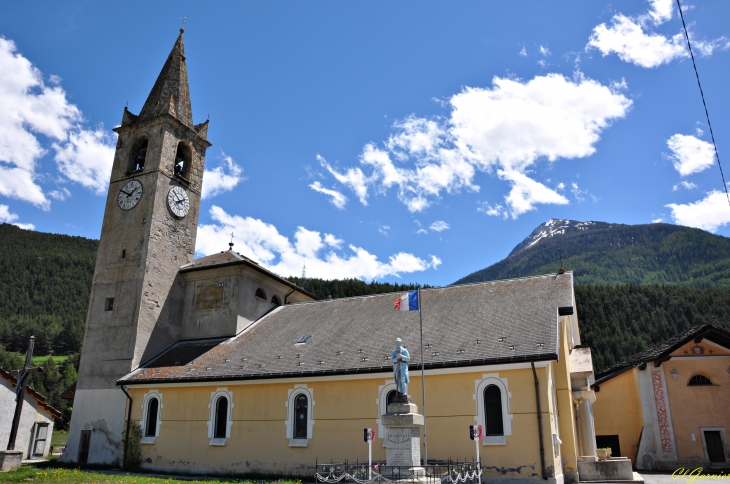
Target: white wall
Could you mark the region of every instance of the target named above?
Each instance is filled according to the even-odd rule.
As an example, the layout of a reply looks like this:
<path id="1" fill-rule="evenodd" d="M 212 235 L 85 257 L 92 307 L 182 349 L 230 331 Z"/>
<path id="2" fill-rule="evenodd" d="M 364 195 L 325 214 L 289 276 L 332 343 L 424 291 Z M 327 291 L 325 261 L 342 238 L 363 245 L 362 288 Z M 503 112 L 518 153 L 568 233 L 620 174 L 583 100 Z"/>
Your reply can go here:
<path id="1" fill-rule="evenodd" d="M 15 446 L 15 450 L 19 450 L 23 451 L 23 459 L 27 459 L 32 431 L 35 423 L 50 423 L 49 427 L 44 456 L 48 454 L 50 447 L 51 437 L 53 429 L 53 419 L 51 414 L 45 409 L 38 409 L 38 400 L 26 392 L 21 417 L 20 425 L 17 434 Z M 0 377 L 0 444 L 4 450 L 8 443 L 16 404 L 14 387 L 9 381 L 4 378 Z"/>
<path id="2" fill-rule="evenodd" d="M 120 388 L 113 389 L 77 389 L 75 395 L 71 425 L 70 425 L 66 450 L 60 460 L 64 462 L 77 462 L 80 442 L 81 430 L 92 430 L 88 460 L 88 464 L 97 463 L 110 464 L 118 461 L 121 454 L 122 429 L 125 421 L 126 397 Z"/>

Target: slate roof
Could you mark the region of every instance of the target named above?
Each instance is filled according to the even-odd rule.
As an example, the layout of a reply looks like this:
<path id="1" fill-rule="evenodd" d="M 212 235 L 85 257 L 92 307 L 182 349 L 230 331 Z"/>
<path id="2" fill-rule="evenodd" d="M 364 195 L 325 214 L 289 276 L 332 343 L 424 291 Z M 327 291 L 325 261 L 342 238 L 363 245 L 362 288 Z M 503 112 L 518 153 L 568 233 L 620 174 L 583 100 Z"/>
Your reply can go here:
<path id="1" fill-rule="evenodd" d="M 393 302 L 404 293 L 386 294 L 301 303 L 277 307 L 253 323 L 235 337 L 178 342 L 116 383 L 123 384 L 190 381 L 246 380 L 284 377 L 387 372 L 393 370 L 389 360 L 396 337 L 401 337 L 411 356 L 411 369 L 420 369 L 419 312 L 397 312 Z M 558 359 L 558 307 L 573 307 L 573 274 L 567 271 L 564 275 L 549 275 L 422 290 L 425 369 Z M 304 336 L 311 336 L 306 343 L 296 344 Z"/>
<path id="2" fill-rule="evenodd" d="M 181 266 L 179 272 L 188 272 L 232 265 L 245 265 L 274 279 L 281 283 L 286 285 L 293 289 L 314 299 L 319 299 L 315 295 L 261 266 L 256 262 L 232 250 L 224 251 L 198 259 L 191 263 Z"/>
<path id="3" fill-rule="evenodd" d="M 730 332 L 711 324 L 704 325 L 696 325 L 687 330 L 641 352 L 636 354 L 596 375 L 595 385 L 599 384 L 606 381 L 639 365 L 667 358 L 670 354 L 688 342 L 697 338 L 708 339 L 730 349 Z"/>

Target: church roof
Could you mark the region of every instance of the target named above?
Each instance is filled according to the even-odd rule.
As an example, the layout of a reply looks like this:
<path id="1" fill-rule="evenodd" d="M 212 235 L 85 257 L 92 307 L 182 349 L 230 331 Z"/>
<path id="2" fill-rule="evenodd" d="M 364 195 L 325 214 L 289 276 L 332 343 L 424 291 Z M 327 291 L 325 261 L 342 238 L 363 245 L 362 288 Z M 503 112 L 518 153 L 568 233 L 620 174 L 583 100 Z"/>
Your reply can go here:
<path id="1" fill-rule="evenodd" d="M 153 117 L 159 114 L 166 113 L 170 114 L 189 127 L 193 128 L 192 113 L 183 38 L 183 28 L 179 35 L 137 119 L 141 120 Z"/>
<path id="2" fill-rule="evenodd" d="M 671 358 L 669 355 L 690 341 L 695 340 L 697 343 L 703 339 L 707 339 L 727 348 L 730 348 L 730 332 L 711 324 L 706 324 L 702 325 L 696 325 L 641 352 L 633 355 L 625 360 L 607 369 L 596 375 L 595 385 L 602 383 L 635 367 L 644 364 L 654 361 L 665 361 Z"/>
<path id="3" fill-rule="evenodd" d="M 198 259 L 193 262 L 180 267 L 180 272 L 189 272 L 214 268 L 233 265 L 245 265 L 279 282 L 288 286 L 293 289 L 314 299 L 319 299 L 315 295 L 284 278 L 261 266 L 256 262 L 232 250 L 224 251 Z"/>
<path id="4" fill-rule="evenodd" d="M 234 337 L 178 342 L 116 383 L 121 384 L 264 379 L 286 377 L 388 372 L 393 370 L 389 360 L 396 337 L 401 337 L 411 356 L 411 369 L 420 368 L 419 311 L 399 312 L 394 309 L 394 302 L 402 293 L 386 294 L 301 303 L 277 307 L 254 322 Z M 558 308 L 573 307 L 573 274 L 568 272 L 561 275 L 548 275 L 421 290 L 425 369 L 558 359 Z M 306 343 L 297 343 L 308 335 Z"/>

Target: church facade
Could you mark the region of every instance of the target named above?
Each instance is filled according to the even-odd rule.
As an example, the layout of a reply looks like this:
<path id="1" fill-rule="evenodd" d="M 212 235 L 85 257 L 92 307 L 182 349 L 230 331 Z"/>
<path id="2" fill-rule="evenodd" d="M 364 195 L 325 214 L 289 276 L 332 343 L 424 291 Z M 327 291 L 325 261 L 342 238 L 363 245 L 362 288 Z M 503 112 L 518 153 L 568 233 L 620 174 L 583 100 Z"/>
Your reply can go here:
<path id="1" fill-rule="evenodd" d="M 484 437 L 479 443 L 486 478 L 577 482 L 577 460 L 596 456 L 591 406 L 593 373 L 589 350 L 581 348 L 572 272 L 421 291 L 426 401 L 422 401 L 419 313 L 394 311 L 395 294 L 318 301 L 313 295 L 230 248 L 195 261 L 193 257 L 207 142 L 207 122 L 193 125 L 182 31 L 139 115 L 124 111 L 109 189 L 89 308 L 68 444 L 63 460 L 82 463 L 110 463 L 122 460 L 122 428 L 131 423 L 142 426 L 142 467 L 167 471 L 312 473 L 315 461 L 366 459 L 363 428 L 377 428 L 373 458 L 384 463 L 387 434 L 380 421 L 396 390 L 390 356 L 398 336 L 411 355 L 409 393 L 426 419 L 421 454 L 430 461 L 474 457 L 474 442 L 469 439 L 469 426 L 482 425 Z"/>

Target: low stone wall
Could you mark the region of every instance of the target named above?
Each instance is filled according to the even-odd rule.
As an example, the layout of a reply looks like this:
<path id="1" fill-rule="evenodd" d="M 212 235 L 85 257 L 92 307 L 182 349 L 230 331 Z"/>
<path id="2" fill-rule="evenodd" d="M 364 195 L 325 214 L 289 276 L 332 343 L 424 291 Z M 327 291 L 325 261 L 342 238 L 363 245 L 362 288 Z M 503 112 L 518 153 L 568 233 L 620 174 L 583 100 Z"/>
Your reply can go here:
<path id="1" fill-rule="evenodd" d="M 610 458 L 605 460 L 593 461 L 578 461 L 578 471 L 580 481 L 633 481 L 633 476 L 632 465 L 630 459 L 622 457 Z"/>

